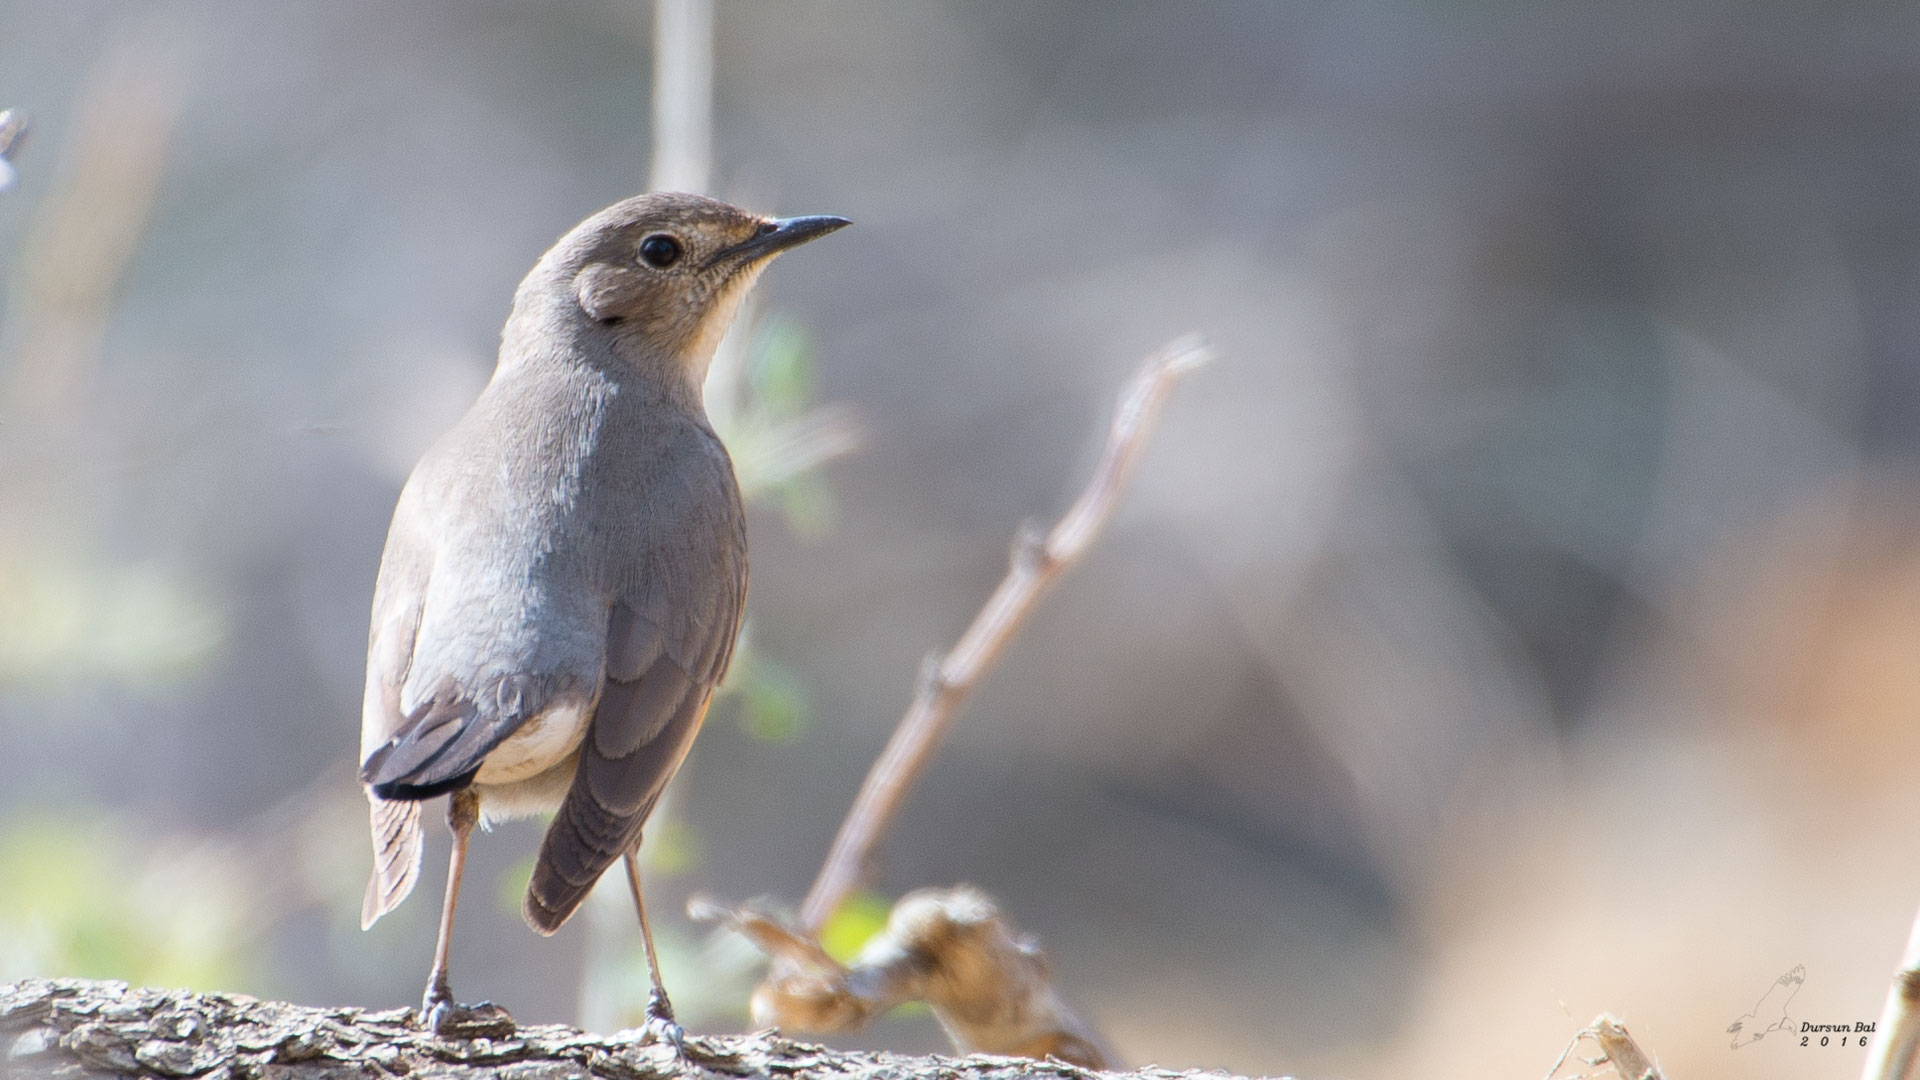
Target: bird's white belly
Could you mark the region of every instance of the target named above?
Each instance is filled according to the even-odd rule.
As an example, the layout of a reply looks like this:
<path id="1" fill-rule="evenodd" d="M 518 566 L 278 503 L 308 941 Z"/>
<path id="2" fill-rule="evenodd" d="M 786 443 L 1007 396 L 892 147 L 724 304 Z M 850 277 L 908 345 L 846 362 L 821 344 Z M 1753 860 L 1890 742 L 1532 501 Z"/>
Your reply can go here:
<path id="1" fill-rule="evenodd" d="M 567 759 L 576 749 L 584 735 L 591 716 L 591 706 L 587 703 L 569 702 L 556 705 L 529 719 L 512 735 L 486 756 L 473 782 L 479 785 L 500 785 L 513 784 L 533 778 Z"/>

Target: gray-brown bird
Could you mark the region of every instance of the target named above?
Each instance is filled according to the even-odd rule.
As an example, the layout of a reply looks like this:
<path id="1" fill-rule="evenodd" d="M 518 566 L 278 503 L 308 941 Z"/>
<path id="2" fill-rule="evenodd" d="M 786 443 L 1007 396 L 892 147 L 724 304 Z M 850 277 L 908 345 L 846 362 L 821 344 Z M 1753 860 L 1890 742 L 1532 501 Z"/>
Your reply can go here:
<path id="1" fill-rule="evenodd" d="M 764 218 L 701 196 L 658 192 L 623 201 L 585 220 L 547 251 L 517 289 L 492 378 L 468 414 L 419 461 L 398 499 L 374 593 L 359 774 L 369 793 L 375 862 L 361 917 L 368 927 L 411 892 L 421 863 L 420 801 L 446 793 L 454 848 L 422 1020 L 440 1031 L 512 1024 L 498 1007 L 456 1005 L 448 981 L 448 951 L 467 844 L 475 823 L 557 811 L 544 838 L 524 902 L 524 917 L 539 934 L 557 931 L 612 862 L 624 859 L 652 979 L 648 1026 L 679 1041 L 648 929 L 635 856 L 646 819 L 690 747 L 733 651 L 748 584 L 744 515 L 730 459 L 706 418 L 701 388 L 718 343 L 757 276 L 777 253 L 849 224 L 838 217 Z"/>

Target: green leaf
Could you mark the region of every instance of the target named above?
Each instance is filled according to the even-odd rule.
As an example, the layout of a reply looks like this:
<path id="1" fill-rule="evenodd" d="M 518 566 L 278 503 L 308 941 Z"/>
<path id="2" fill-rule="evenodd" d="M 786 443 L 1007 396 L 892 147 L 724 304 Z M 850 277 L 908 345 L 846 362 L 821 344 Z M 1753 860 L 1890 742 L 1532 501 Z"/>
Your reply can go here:
<path id="1" fill-rule="evenodd" d="M 697 867 L 702 859 L 701 844 L 697 830 L 688 822 L 676 816 L 651 819 L 640 854 L 647 872 L 650 876 L 671 877 L 682 875 Z"/>
<path id="2" fill-rule="evenodd" d="M 779 743 L 791 742 L 801 736 L 809 725 L 811 706 L 805 686 L 789 668 L 761 654 L 756 655 L 740 687 L 743 692 L 743 706 L 740 712 L 741 727 L 757 740 Z"/>
<path id="3" fill-rule="evenodd" d="M 767 318 L 756 339 L 749 370 L 749 384 L 758 403 L 775 416 L 786 417 L 799 414 L 812 403 L 815 387 L 812 343 L 806 330 L 798 324 L 783 319 Z"/>
<path id="4" fill-rule="evenodd" d="M 234 989 L 248 969 L 247 875 L 224 854 L 204 845 L 156 845 L 153 837 L 118 820 L 78 812 L 36 813 L 0 823 L 0 960 L 0 981 L 25 976 L 73 976 L 120 979 L 139 984 L 184 986 L 196 989 Z"/>
<path id="5" fill-rule="evenodd" d="M 521 913 L 525 894 L 530 882 L 536 859 L 535 854 L 529 854 L 502 870 L 497 880 L 496 902 L 502 912 L 516 916 Z"/>
<path id="6" fill-rule="evenodd" d="M 792 531 L 803 541 L 816 542 L 823 539 L 832 532 L 837 510 L 831 487 L 818 470 L 794 475 L 776 491 L 780 504 Z"/>
<path id="7" fill-rule="evenodd" d="M 868 941 L 884 929 L 891 911 L 891 905 L 884 897 L 870 891 L 860 891 L 849 897 L 833 914 L 822 928 L 819 939 L 822 947 L 834 958 L 844 963 L 851 962 Z"/>
<path id="8" fill-rule="evenodd" d="M 124 564 L 89 556 L 85 551 L 48 547 L 26 549 L 0 548 L 0 609 L 9 616 L 0 620 L 0 683 L 46 683 L 78 673 L 134 685 L 166 683 L 197 671 L 215 655 L 225 636 L 224 620 L 215 609 L 164 567 L 149 563 Z"/>

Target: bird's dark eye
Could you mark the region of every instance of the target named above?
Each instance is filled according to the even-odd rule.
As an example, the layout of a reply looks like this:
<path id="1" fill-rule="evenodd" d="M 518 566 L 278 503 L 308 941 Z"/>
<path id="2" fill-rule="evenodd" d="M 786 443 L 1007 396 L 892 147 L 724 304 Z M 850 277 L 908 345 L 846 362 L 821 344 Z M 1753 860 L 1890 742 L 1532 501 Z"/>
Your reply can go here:
<path id="1" fill-rule="evenodd" d="M 648 264 L 656 268 L 665 268 L 677 261 L 683 254 L 682 245 L 672 236 L 665 234 L 655 234 L 647 237 L 642 241 L 639 251 L 642 259 Z"/>

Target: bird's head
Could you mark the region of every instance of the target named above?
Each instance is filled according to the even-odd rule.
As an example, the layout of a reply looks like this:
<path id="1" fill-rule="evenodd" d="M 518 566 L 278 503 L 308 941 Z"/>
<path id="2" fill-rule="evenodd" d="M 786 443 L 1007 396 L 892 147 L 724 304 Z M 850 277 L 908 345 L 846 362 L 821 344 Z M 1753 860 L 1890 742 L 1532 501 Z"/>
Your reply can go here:
<path id="1" fill-rule="evenodd" d="M 850 224 L 845 218 L 826 216 L 769 219 L 710 198 L 680 193 L 653 193 L 618 202 L 576 226 L 549 251 L 525 286 L 558 298 L 568 317 L 604 329 L 619 343 L 618 352 L 643 363 L 667 363 L 700 378 L 747 291 L 763 268 L 780 252 Z"/>

